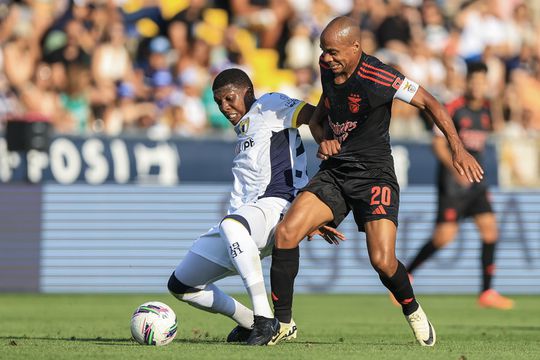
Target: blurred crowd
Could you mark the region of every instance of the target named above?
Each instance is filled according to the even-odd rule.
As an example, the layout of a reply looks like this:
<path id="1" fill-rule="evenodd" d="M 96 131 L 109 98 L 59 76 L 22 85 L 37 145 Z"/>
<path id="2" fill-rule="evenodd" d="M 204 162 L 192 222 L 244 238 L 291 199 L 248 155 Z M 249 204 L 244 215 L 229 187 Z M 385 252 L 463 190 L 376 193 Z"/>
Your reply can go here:
<path id="1" fill-rule="evenodd" d="M 319 34 L 334 16 L 347 15 L 357 19 L 363 35 L 362 45 L 365 52 L 377 56 L 429 90 L 444 104 L 463 93 L 467 62 L 482 60 L 488 65 L 490 96 L 498 136 L 502 139 L 501 156 L 509 165 L 501 170 L 514 184 L 539 178 L 540 80 L 540 2 L 531 0 L 242 0 L 0 0 L 0 132 L 8 119 L 23 118 L 51 121 L 56 132 L 65 134 L 144 135 L 154 138 L 177 136 L 199 137 L 210 134 L 231 135 L 230 126 L 214 104 L 211 89 L 212 77 L 227 67 L 241 67 L 252 76 L 257 92 L 280 91 L 316 104 L 321 91 L 318 74 Z M 432 123 L 413 107 L 396 101 L 390 133 L 393 139 L 416 140 L 430 138 Z M 514 165 L 525 158 L 534 164 Z"/>

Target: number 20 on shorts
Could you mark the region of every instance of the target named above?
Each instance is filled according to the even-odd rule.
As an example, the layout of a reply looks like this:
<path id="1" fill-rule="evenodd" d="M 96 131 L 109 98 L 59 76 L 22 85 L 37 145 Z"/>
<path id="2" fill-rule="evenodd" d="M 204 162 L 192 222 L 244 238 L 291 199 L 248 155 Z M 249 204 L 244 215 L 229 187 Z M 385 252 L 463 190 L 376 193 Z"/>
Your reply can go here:
<path id="1" fill-rule="evenodd" d="M 372 193 L 371 201 L 370 205 L 377 205 L 381 204 L 385 206 L 386 206 L 390 205 L 391 201 L 391 191 L 389 187 L 385 186 L 381 187 L 382 186 L 373 186 L 371 189 L 371 195 Z"/>

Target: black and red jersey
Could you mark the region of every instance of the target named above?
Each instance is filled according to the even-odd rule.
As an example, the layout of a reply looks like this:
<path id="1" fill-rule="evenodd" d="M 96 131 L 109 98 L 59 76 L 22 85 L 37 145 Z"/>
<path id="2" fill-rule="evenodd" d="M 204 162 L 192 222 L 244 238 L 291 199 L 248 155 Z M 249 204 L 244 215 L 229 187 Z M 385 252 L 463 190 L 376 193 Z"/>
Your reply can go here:
<path id="1" fill-rule="evenodd" d="M 320 59 L 321 76 L 324 105 L 328 113 L 328 122 L 335 138 L 341 142 L 341 151 L 331 158 L 347 161 L 363 163 L 369 168 L 392 166 L 393 162 L 391 154 L 389 129 L 392 101 L 397 91 L 405 78 L 399 71 L 383 63 L 375 57 L 363 53 L 353 74 L 342 84 L 334 84 L 334 74 L 326 64 Z"/>
<path id="2" fill-rule="evenodd" d="M 458 134 L 465 147 L 475 158 L 482 166 L 483 162 L 483 155 L 487 139 L 493 128 L 492 119 L 489 103 L 486 101 L 480 109 L 471 109 L 468 105 L 465 97 L 460 97 L 455 100 L 447 104 L 446 107 L 452 119 Z M 479 183 L 474 183 L 469 187 L 462 187 L 456 180 L 453 173 L 445 166 L 439 162 L 438 181 L 439 193 L 446 195 L 459 196 L 464 197 L 469 191 L 486 188 L 485 180 Z M 443 136 L 441 131 L 437 129 L 437 135 Z"/>
<path id="3" fill-rule="evenodd" d="M 446 107 L 452 119 L 459 136 L 465 147 L 477 160 L 481 160 L 481 154 L 483 153 L 489 133 L 493 130 L 492 119 L 489 102 L 485 101 L 482 107 L 478 109 L 471 109 L 468 105 L 465 97 L 460 97 L 455 100 L 447 104 Z"/>

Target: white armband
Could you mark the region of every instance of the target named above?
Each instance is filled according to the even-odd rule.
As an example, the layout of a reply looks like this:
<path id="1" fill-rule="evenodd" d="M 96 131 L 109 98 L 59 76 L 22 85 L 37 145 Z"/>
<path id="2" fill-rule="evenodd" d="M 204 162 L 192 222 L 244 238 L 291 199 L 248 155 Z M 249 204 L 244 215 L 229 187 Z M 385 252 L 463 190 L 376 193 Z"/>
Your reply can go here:
<path id="1" fill-rule="evenodd" d="M 407 103 L 410 103 L 412 99 L 418 90 L 420 86 L 416 83 L 405 77 L 402 82 L 401 85 L 394 95 L 394 98 L 397 99 L 401 100 Z"/>

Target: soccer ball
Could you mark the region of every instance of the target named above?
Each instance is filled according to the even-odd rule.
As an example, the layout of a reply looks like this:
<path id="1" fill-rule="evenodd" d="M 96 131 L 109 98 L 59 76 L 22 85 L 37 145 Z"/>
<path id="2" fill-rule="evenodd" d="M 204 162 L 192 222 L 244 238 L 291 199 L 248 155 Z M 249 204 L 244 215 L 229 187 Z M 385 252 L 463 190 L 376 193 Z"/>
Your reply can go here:
<path id="1" fill-rule="evenodd" d="M 177 330 L 177 320 L 174 311 L 167 305 L 161 302 L 151 301 L 143 304 L 138 307 L 133 314 L 131 320 L 131 333 L 133 337 L 139 344 L 160 346 L 168 344 L 175 338 Z"/>

